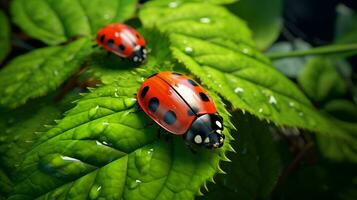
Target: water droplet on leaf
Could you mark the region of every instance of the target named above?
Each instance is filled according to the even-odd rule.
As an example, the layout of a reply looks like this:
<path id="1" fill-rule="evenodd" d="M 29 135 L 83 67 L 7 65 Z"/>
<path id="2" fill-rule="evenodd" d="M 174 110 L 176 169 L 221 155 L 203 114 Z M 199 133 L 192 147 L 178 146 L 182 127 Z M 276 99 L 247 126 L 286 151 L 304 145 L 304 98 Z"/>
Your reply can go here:
<path id="1" fill-rule="evenodd" d="M 185 47 L 185 52 L 188 53 L 192 53 L 193 51 L 192 47 Z"/>
<path id="2" fill-rule="evenodd" d="M 205 17 L 201 17 L 203 18 L 200 18 L 200 22 L 206 24 L 207 24 L 211 22 L 210 18 Z"/>
<path id="3" fill-rule="evenodd" d="M 176 8 L 178 6 L 178 2 L 170 2 L 168 5 L 169 8 Z"/>

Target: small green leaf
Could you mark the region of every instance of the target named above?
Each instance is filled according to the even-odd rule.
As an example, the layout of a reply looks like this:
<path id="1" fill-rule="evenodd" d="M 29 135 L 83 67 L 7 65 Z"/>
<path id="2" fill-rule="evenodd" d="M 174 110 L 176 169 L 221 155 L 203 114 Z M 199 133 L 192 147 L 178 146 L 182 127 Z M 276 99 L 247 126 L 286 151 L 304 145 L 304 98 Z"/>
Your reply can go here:
<path id="1" fill-rule="evenodd" d="M 323 57 L 318 57 L 309 61 L 299 76 L 298 81 L 302 88 L 309 97 L 315 101 L 320 102 L 332 98 L 340 97 L 345 93 L 347 88 L 346 84 L 344 80 L 338 73 L 334 64 L 333 60 Z"/>
<path id="2" fill-rule="evenodd" d="M 4 60 L 9 53 L 11 48 L 10 39 L 11 39 L 10 32 L 10 25 L 8 21 L 7 17 L 3 11 L 1 9 L 0 11 L 0 50 L 0 63 Z"/>
<path id="3" fill-rule="evenodd" d="M 109 84 L 119 79 L 127 73 L 131 73 L 133 69 L 134 69 L 140 66 L 126 59 L 123 59 L 113 54 L 108 55 L 104 50 L 100 50 L 92 55 L 89 64 L 89 68 L 88 72 L 92 74 L 102 82 L 105 84 Z M 166 35 L 161 33 L 155 29 L 151 29 L 147 30 L 143 30 L 142 34 L 146 41 L 147 45 L 146 45 L 148 52 L 148 59 L 139 67 L 150 70 L 153 74 L 159 71 L 168 71 L 172 70 L 170 46 L 169 40 Z"/>
<path id="4" fill-rule="evenodd" d="M 199 190 L 201 186 L 219 170 L 218 165 L 221 158 L 230 147 L 229 123 L 228 114 L 220 103 L 216 104 L 223 116 L 227 127 L 224 132 L 228 138 L 224 148 L 213 151 L 200 148 L 198 154 L 193 154 L 186 146 L 181 138 L 174 135 L 169 135 L 169 141 L 157 138 L 158 125 L 149 125 L 150 119 L 142 112 L 135 112 L 136 99 L 134 95 L 141 83 L 136 77 L 147 76 L 143 70 L 139 70 L 141 74 L 127 74 L 117 82 L 98 88 L 78 101 L 76 107 L 69 111 L 57 126 L 47 132 L 27 155 L 22 165 L 19 178 L 16 183 L 14 195 L 9 199 L 53 199 L 57 198 L 78 199 L 192 199 Z M 216 97 L 216 102 L 221 102 Z"/>
<path id="5" fill-rule="evenodd" d="M 258 120 L 250 115 L 243 115 L 236 112 L 233 114 L 234 124 L 238 127 L 238 131 L 232 133 L 235 140 L 232 147 L 238 152 L 234 154 L 229 154 L 229 158 L 233 161 L 230 163 L 223 163 L 222 168 L 229 175 L 218 175 L 215 179 L 216 184 L 209 185 L 209 190 L 210 192 L 200 199 L 211 200 L 222 199 L 222 194 L 224 194 L 224 199 L 228 200 L 241 199 L 247 200 L 266 199 L 273 189 L 276 183 L 282 167 L 279 154 L 273 140 L 268 124 Z"/>
<path id="6" fill-rule="evenodd" d="M 80 68 L 83 61 L 92 51 L 89 40 L 85 38 L 79 40 L 64 46 L 50 47 L 35 50 L 31 52 L 16 58 L 12 61 L 0 71 L 0 97 L 1 95 L 0 104 L 11 107 L 15 107 L 24 103 L 29 99 L 45 95 L 47 93 L 54 90 Z"/>
<path id="7" fill-rule="evenodd" d="M 228 7 L 234 13 L 243 19 L 247 21 L 248 25 L 253 31 L 253 39 L 255 40 L 256 44 L 259 49 L 265 49 L 269 47 L 278 37 L 280 33 L 282 26 L 282 14 L 283 0 L 268 0 L 270 1 L 262 0 L 242 0 Z"/>
<path id="8" fill-rule="evenodd" d="M 14 22 L 25 31 L 29 35 L 50 45 L 55 45 L 64 42 L 73 37 L 80 36 L 86 36 L 95 35 L 99 28 L 107 24 L 114 22 L 121 22 L 133 16 L 137 2 L 136 0 L 107 0 L 104 2 L 100 0 L 93 0 L 89 1 L 83 0 L 64 0 L 60 1 L 50 0 L 14 0 L 11 6 L 11 10 Z"/>
<path id="9" fill-rule="evenodd" d="M 323 110 L 327 112 L 336 118 L 347 122 L 353 122 L 357 123 L 357 105 L 353 102 L 343 99 L 335 99 L 328 102 L 323 106 Z"/>
<path id="10" fill-rule="evenodd" d="M 329 159 L 342 162 L 342 161 L 346 161 L 354 163 L 357 163 L 357 123 L 346 122 L 330 117 L 330 123 L 334 124 L 336 128 L 331 132 L 330 136 L 316 135 L 317 142 L 321 152 L 324 155 Z"/>

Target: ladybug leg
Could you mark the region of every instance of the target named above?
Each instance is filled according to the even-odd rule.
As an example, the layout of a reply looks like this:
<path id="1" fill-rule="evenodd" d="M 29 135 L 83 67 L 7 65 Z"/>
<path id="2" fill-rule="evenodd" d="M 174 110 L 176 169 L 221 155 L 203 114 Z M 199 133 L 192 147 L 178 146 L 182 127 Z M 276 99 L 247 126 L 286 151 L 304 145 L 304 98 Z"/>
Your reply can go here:
<path id="1" fill-rule="evenodd" d="M 143 127 L 147 128 L 154 125 L 155 123 L 152 121 L 149 122 Z"/>
<path id="2" fill-rule="evenodd" d="M 141 106 L 140 108 L 139 104 L 136 104 L 135 106 L 135 110 L 131 112 L 130 113 L 130 114 L 140 112 L 142 111 Z"/>
<path id="3" fill-rule="evenodd" d="M 157 133 L 157 138 L 160 139 L 161 135 L 161 128 L 159 126 Z"/>
<path id="4" fill-rule="evenodd" d="M 197 154 L 197 150 L 192 146 L 193 145 L 188 142 L 185 142 L 185 143 L 188 148 L 193 154 Z"/>

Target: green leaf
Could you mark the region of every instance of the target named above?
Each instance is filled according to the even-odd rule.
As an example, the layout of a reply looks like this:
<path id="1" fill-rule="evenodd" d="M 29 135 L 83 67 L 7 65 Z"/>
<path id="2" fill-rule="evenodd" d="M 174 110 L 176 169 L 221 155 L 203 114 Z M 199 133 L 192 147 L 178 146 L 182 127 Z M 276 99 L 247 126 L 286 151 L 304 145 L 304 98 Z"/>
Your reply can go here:
<path id="1" fill-rule="evenodd" d="M 79 36 L 86 36 L 95 35 L 99 28 L 107 24 L 114 22 L 121 22 L 126 20 L 133 16 L 137 2 L 136 0 L 107 0 L 104 2 L 100 0 L 93 0 L 89 1 L 83 0 L 64 0 L 60 1 L 50 0 L 34 0 L 30 1 L 26 0 L 14 0 L 11 6 L 11 10 L 14 22 L 25 31 L 29 35 L 50 45 L 54 45 L 65 42 L 71 38 Z"/>
<path id="2" fill-rule="evenodd" d="M 323 106 L 323 110 L 327 112 L 336 118 L 347 122 L 353 122 L 357 123 L 357 105 L 353 102 L 347 100 L 341 99 L 335 99 L 331 101 L 330 101 Z"/>
<path id="3" fill-rule="evenodd" d="M 316 135 L 318 145 L 322 154 L 328 158 L 332 160 L 339 161 L 339 162 L 346 161 L 350 162 L 357 163 L 357 123 L 346 122 L 330 117 L 330 123 L 333 123 L 338 129 L 333 131 L 333 135 L 329 137 L 324 136 L 320 135 Z"/>
<path id="4" fill-rule="evenodd" d="M 127 73 L 131 73 L 134 68 L 138 67 L 138 65 L 126 59 L 123 59 L 113 54 L 108 55 L 104 50 L 100 50 L 92 55 L 89 64 L 89 68 L 88 72 L 105 84 L 109 84 L 119 79 Z M 148 58 L 145 63 L 139 66 L 150 71 L 154 74 L 155 72 L 162 71 L 168 71 L 172 70 L 170 46 L 169 40 L 166 35 L 161 33 L 155 29 L 142 30 L 141 33 L 145 39 L 147 44 L 146 47 L 148 50 Z"/>
<path id="5" fill-rule="evenodd" d="M 273 189 L 276 183 L 282 167 L 278 151 L 273 141 L 272 135 L 269 130 L 269 125 L 256 119 L 250 115 L 243 115 L 236 112 L 233 114 L 234 124 L 238 127 L 238 131 L 232 133 L 236 141 L 233 144 L 233 148 L 237 150 L 236 154 L 232 154 L 228 157 L 233 161 L 230 163 L 223 163 L 222 168 L 229 175 L 218 175 L 215 179 L 216 184 L 209 185 L 209 190 L 210 192 L 200 199 L 211 200 L 222 199 L 222 194 L 224 194 L 224 199 L 228 200 L 239 199 L 249 200 L 262 199 L 266 199 Z"/>
<path id="6" fill-rule="evenodd" d="M 12 61 L 0 71 L 0 96 L 2 97 L 0 100 L 0 104 L 13 107 L 23 104 L 29 99 L 42 96 L 55 89 L 78 70 L 79 70 L 83 61 L 92 51 L 89 40 L 85 38 L 79 40 L 64 46 L 50 47 L 38 49 L 16 58 Z"/>
<path id="7" fill-rule="evenodd" d="M 10 52 L 11 47 L 10 38 L 11 40 L 10 31 L 10 25 L 8 21 L 7 17 L 3 11 L 1 9 L 0 11 L 0 28 L 1 26 L 0 33 L 0 63 L 3 61 Z"/>
<path id="8" fill-rule="evenodd" d="M 247 21 L 248 25 L 253 31 L 253 39 L 255 40 L 256 44 L 259 49 L 265 49 L 271 46 L 278 37 L 280 33 L 282 26 L 282 14 L 283 0 L 272 0 L 268 1 L 264 0 L 242 0 L 228 7 L 234 13 L 246 21 Z"/>
<path id="9" fill-rule="evenodd" d="M 320 102 L 332 98 L 340 97 L 346 93 L 347 88 L 346 84 L 344 80 L 338 73 L 335 67 L 334 61 L 328 58 L 324 57 L 316 57 L 308 62 L 298 78 L 298 81 L 302 88 L 309 97 L 315 101 Z"/>
<path id="10" fill-rule="evenodd" d="M 229 123 L 228 114 L 220 103 L 217 104 L 219 110 L 223 115 L 226 127 L 225 132 L 228 138 L 223 148 L 215 151 L 202 149 L 195 155 L 186 147 L 182 138 L 169 134 L 169 141 L 157 138 L 157 125 L 149 125 L 150 119 L 142 112 L 135 112 L 135 106 L 136 102 L 133 95 L 137 90 L 141 82 L 136 78 L 149 75 L 140 70 L 131 75 L 128 74 L 117 82 L 96 89 L 78 101 L 76 107 L 69 111 L 56 127 L 48 131 L 27 155 L 22 165 L 20 175 L 15 188 L 15 192 L 11 199 L 86 199 L 192 199 L 202 185 L 219 170 L 218 165 L 219 161 L 224 158 L 225 151 L 231 148 L 229 144 Z M 216 102 L 221 102 L 215 97 Z"/>

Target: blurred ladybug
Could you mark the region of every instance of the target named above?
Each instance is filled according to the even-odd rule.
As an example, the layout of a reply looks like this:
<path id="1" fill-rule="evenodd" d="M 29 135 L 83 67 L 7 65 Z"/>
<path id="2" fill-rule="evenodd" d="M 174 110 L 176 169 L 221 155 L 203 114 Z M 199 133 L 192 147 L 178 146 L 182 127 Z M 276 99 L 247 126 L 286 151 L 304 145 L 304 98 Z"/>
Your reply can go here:
<path id="1" fill-rule="evenodd" d="M 218 114 L 214 103 L 205 90 L 196 82 L 189 77 L 175 72 L 161 72 L 153 75 L 144 81 L 137 94 L 137 97 L 140 108 L 153 120 L 164 129 L 174 134 L 183 136 L 189 145 L 194 144 L 211 149 L 222 147 L 225 137 L 222 133 L 223 129 L 223 118 Z"/>
<path id="2" fill-rule="evenodd" d="M 119 23 L 114 23 L 108 25 L 104 27 L 98 31 L 96 40 L 97 44 L 105 49 L 110 52 L 112 52 L 121 57 L 130 59 L 132 61 L 141 63 L 144 62 L 147 56 L 147 51 L 145 47 L 145 41 L 141 35 L 133 28 L 127 25 Z"/>

